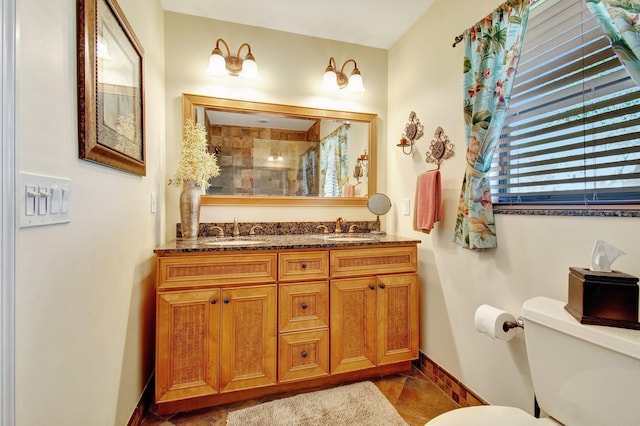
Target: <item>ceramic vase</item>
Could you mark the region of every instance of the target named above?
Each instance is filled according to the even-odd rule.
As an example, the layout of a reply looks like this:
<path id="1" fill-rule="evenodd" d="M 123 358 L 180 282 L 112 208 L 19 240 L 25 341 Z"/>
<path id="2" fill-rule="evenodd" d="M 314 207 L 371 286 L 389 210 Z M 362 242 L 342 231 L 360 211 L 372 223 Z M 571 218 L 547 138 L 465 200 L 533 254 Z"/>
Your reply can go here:
<path id="1" fill-rule="evenodd" d="M 195 180 L 188 180 L 183 183 L 183 188 L 180 195 L 180 210 L 182 239 L 193 239 L 197 238 L 199 229 L 200 203 L 201 187 L 196 184 Z"/>

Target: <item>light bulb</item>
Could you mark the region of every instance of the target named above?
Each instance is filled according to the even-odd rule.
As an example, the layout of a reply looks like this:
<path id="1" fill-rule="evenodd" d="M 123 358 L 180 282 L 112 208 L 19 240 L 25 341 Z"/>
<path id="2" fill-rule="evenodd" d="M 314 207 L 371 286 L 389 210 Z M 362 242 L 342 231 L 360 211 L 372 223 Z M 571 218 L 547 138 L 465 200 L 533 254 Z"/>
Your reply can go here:
<path id="1" fill-rule="evenodd" d="M 323 80 L 323 86 L 324 90 L 331 91 L 338 91 L 339 87 L 337 81 L 337 76 L 335 72 L 336 71 L 328 70 L 324 73 Z"/>
<path id="2" fill-rule="evenodd" d="M 355 73 L 350 76 L 349 81 L 347 87 L 346 87 L 348 91 L 355 92 L 363 92 L 366 90 L 365 89 L 363 85 L 363 80 L 360 74 L 361 73 Z"/>
<path id="3" fill-rule="evenodd" d="M 207 70 L 208 73 L 214 75 L 219 76 L 223 76 L 227 74 L 225 58 L 221 54 L 213 53 L 209 59 L 209 66 Z"/>
<path id="4" fill-rule="evenodd" d="M 243 61 L 242 66 L 242 70 L 240 73 L 240 77 L 249 80 L 259 80 L 258 68 L 256 62 L 252 59 L 248 58 Z"/>

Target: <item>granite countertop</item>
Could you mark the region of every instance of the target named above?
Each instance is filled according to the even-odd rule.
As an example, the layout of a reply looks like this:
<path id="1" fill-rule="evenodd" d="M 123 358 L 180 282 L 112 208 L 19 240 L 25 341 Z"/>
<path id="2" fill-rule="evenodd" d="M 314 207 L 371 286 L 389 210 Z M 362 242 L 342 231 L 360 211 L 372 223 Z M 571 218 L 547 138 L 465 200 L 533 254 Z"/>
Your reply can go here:
<path id="1" fill-rule="evenodd" d="M 360 247 L 384 245 L 410 245 L 420 243 L 421 240 L 408 238 L 385 234 L 357 233 L 351 234 L 347 233 L 337 234 L 305 234 L 283 235 L 265 235 L 230 237 L 203 237 L 192 240 L 175 240 L 167 243 L 155 249 L 154 252 L 159 255 L 176 254 L 181 253 L 230 252 L 266 250 L 275 250 L 296 249 Z"/>

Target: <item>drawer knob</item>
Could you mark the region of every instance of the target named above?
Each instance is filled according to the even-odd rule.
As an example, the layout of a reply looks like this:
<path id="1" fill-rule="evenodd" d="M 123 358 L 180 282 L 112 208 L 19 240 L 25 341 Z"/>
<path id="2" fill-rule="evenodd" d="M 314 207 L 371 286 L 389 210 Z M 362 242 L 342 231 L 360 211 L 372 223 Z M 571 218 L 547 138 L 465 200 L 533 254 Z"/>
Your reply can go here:
<path id="1" fill-rule="evenodd" d="M 301 306 L 302 309 L 307 309 L 308 307 L 307 303 L 302 303 Z"/>
<path id="2" fill-rule="evenodd" d="M 217 298 L 212 298 L 210 302 L 212 304 L 216 304 L 218 302 Z"/>
<path id="3" fill-rule="evenodd" d="M 229 304 L 230 302 L 230 297 L 229 299 L 228 297 L 224 299 L 223 302 L 225 304 Z"/>
<path id="4" fill-rule="evenodd" d="M 380 283 L 379 286 L 382 290 L 383 289 L 387 286 L 383 283 Z"/>
<path id="5" fill-rule="evenodd" d="M 306 263 L 302 263 L 301 265 L 301 269 L 307 269 L 308 265 Z"/>
<path id="6" fill-rule="evenodd" d="M 307 351 L 302 351 L 301 354 L 302 357 L 304 358 L 308 357 L 308 355 Z"/>
<path id="7" fill-rule="evenodd" d="M 375 290 L 376 286 L 375 288 L 375 285 L 371 284 L 369 285 L 369 289 L 374 290 Z"/>

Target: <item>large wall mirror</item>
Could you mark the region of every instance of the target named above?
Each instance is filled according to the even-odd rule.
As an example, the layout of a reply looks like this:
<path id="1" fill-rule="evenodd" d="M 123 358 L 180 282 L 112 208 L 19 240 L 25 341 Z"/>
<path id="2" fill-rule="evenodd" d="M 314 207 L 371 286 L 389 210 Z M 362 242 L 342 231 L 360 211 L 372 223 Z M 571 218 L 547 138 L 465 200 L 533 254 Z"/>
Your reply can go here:
<path id="1" fill-rule="evenodd" d="M 202 197 L 202 205 L 234 204 L 244 205 L 367 206 L 368 196 L 376 193 L 376 153 L 377 135 L 375 114 L 327 110 L 276 104 L 253 102 L 183 94 L 183 123 L 190 118 L 205 126 L 210 151 L 216 153 L 221 173 L 210 181 L 211 186 Z"/>

